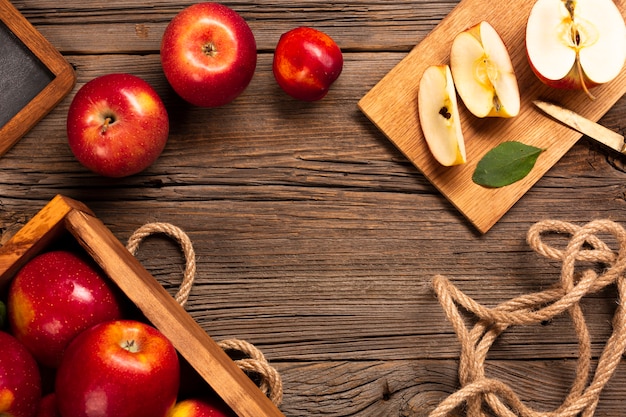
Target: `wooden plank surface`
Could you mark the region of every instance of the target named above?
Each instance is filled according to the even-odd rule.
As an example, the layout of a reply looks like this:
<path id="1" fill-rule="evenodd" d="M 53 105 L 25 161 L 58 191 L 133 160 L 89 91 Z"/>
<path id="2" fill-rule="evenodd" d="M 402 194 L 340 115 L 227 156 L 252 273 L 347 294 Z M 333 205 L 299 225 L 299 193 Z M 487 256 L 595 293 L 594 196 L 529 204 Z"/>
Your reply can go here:
<path id="1" fill-rule="evenodd" d="M 532 252 L 524 241 L 529 227 L 541 219 L 557 219 L 583 224 L 600 217 L 626 224 L 625 160 L 610 154 L 583 138 L 486 234 L 482 236 L 357 108 L 357 102 L 411 51 L 459 3 L 432 0 L 381 2 L 226 2 L 249 20 L 259 44 L 259 65 L 250 87 L 230 106 L 210 110 L 191 108 L 177 99 L 166 84 L 158 60 L 158 34 L 184 2 L 164 1 L 64 2 L 44 0 L 14 0 L 14 4 L 76 67 L 77 88 L 97 75 L 125 69 L 150 81 L 162 96 L 173 120 L 171 137 L 161 158 L 148 171 L 130 178 L 109 181 L 89 173 L 74 160 L 65 139 L 65 117 L 73 92 L 0 160 L 0 224 L 3 242 L 58 192 L 85 202 L 122 242 L 139 226 L 152 221 L 171 222 L 187 231 L 197 252 L 197 278 L 186 310 L 216 340 L 237 337 L 257 345 L 282 375 L 286 395 L 280 409 L 288 416 L 425 416 L 458 387 L 457 368 L 460 349 L 451 326 L 446 320 L 429 283 L 435 274 L 445 274 L 476 300 L 490 306 L 521 294 L 542 289 L 559 280 L 559 265 Z M 535 408 L 549 410 L 561 403 L 573 378 L 577 345 L 570 321 L 565 315 L 545 325 L 510 328 L 493 347 L 488 358 L 487 372 L 513 385 L 522 398 Z M 272 49 L 281 30 L 306 23 L 328 30 L 344 50 L 345 69 L 330 94 L 319 103 L 297 103 L 280 92 L 271 75 Z M 182 277 L 182 257 L 176 244 L 159 236 L 146 240 L 137 256 L 172 294 Z M 584 299 L 584 308 L 593 337 L 593 354 L 597 358 L 608 336 L 615 303 L 614 289 Z M 622 417 L 626 377 L 621 367 L 602 394 L 596 415 Z M 626 100 L 622 97 L 600 121 L 611 129 L 625 133 Z"/>
<path id="2" fill-rule="evenodd" d="M 539 80 L 529 65 L 525 45 L 526 22 L 534 2 L 521 0 L 494 5 L 490 0 L 464 0 L 421 42 L 359 102 L 359 106 L 373 122 L 433 184 L 481 233 L 485 233 L 583 136 L 579 132 L 554 122 L 535 107 L 531 102 L 537 98 L 557 102 L 595 121 L 601 118 L 626 91 L 626 68 L 614 81 L 592 90 L 597 99 L 592 101 L 583 91 L 559 90 L 548 87 Z M 509 52 L 521 95 L 520 114 L 511 119 L 491 118 L 475 118 L 459 100 L 459 112 L 467 153 L 467 163 L 445 168 L 432 157 L 419 122 L 417 107 L 417 93 L 420 79 L 425 69 L 432 65 L 449 64 L 451 46 L 455 36 L 482 21 L 488 21 L 501 37 Z M 507 141 L 515 141 L 543 149 L 534 167 L 526 177 L 511 185 L 499 188 L 484 187 L 472 181 L 472 176 L 480 159 L 496 146 Z M 626 4 L 622 4 L 621 12 L 626 14 Z"/>

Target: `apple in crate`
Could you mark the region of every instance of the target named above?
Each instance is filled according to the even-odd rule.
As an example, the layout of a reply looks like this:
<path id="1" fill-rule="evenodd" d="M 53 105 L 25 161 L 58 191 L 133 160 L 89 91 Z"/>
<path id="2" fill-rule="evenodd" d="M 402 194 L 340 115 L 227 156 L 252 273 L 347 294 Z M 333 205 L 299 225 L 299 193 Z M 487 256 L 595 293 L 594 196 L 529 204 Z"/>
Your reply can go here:
<path id="1" fill-rule="evenodd" d="M 341 74 L 343 67 L 343 56 L 341 50 L 331 37 L 325 33 L 316 29 L 308 27 L 298 27 L 283 34 L 280 38 L 276 47 L 273 60 L 273 74 L 280 87 L 288 94 L 297 99 L 305 101 L 317 101 L 326 96 L 331 86 Z"/>
<path id="2" fill-rule="evenodd" d="M 0 416 L 19 417 L 35 417 L 42 392 L 40 373 L 36 361 L 24 346 L 14 337 L 0 330 Z"/>
<path id="3" fill-rule="evenodd" d="M 142 322 L 131 320 L 117 320 L 96 325 L 77 336 L 69 345 L 58 369 L 55 384 L 58 408 L 62 416 L 81 417 L 101 416 L 106 417 L 165 417 L 176 401 L 180 380 L 180 366 L 177 352 L 169 340 L 157 329 Z"/>
<path id="4" fill-rule="evenodd" d="M 507 48 L 496 30 L 488 22 L 484 21 L 460 33 L 454 39 L 451 47 L 450 58 L 450 66 L 456 90 L 469 111 L 477 117 L 514 117 L 520 112 L 520 95 L 517 80 Z"/>
<path id="5" fill-rule="evenodd" d="M 574 1 L 552 0 L 538 0 L 532 7 L 526 26 L 526 51 L 531 68 L 540 80 L 551 87 L 569 89 L 582 89 L 592 98 L 589 88 L 609 82 L 618 76 L 626 60 L 626 25 L 620 11 L 612 0 L 580 0 Z"/>
<path id="6" fill-rule="evenodd" d="M 433 156 L 441 165 L 450 166 L 466 163 L 466 155 L 463 135 L 461 126 L 455 87 L 449 65 L 434 65 L 426 68 L 419 82 L 418 99 L 418 113 L 422 131 L 428 146 Z"/>
<path id="7" fill-rule="evenodd" d="M 252 31 L 246 21 L 232 9 L 219 3 L 205 2 L 192 5 L 179 12 L 167 26 L 162 38 L 160 50 L 162 67 L 167 80 L 178 95 L 191 104 L 203 107 L 216 107 L 230 103 L 246 89 L 253 77 L 257 61 L 256 42 Z"/>
<path id="8" fill-rule="evenodd" d="M 222 401 L 217 398 L 190 398 L 178 402 L 171 410 L 167 417 L 236 417 L 235 413 Z"/>
<path id="9" fill-rule="evenodd" d="M 41 399 L 36 417 L 62 417 L 59 413 L 56 401 L 56 393 L 48 393 Z"/>
<path id="10" fill-rule="evenodd" d="M 123 177 L 139 173 L 154 163 L 165 147 L 169 132 L 169 120 L 166 108 L 159 96 L 149 83 L 138 77 L 130 74 L 109 74 L 95 78 L 82 86 L 72 100 L 67 117 L 67 132 L 69 145 L 77 160 L 92 171 L 107 177 Z"/>
<path id="11" fill-rule="evenodd" d="M 8 295 L 8 318 L 12 334 L 25 345 L 39 363 L 45 366 L 54 368 L 58 365 L 65 349 L 71 340 L 82 331 L 98 323 L 121 318 L 122 310 L 116 291 L 97 267 L 86 259 L 72 252 L 64 250 L 55 250 L 38 255 L 22 267 L 11 282 Z"/>

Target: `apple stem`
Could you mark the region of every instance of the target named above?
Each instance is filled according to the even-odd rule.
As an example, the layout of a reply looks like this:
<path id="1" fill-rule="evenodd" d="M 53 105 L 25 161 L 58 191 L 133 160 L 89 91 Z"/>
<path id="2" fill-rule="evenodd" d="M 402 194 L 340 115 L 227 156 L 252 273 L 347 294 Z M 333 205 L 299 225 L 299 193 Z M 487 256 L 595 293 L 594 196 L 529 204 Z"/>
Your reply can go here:
<path id="1" fill-rule="evenodd" d="M 596 97 L 590 92 L 585 82 L 585 78 L 581 63 L 577 53 L 576 62 L 577 72 L 578 72 L 580 80 L 581 85 L 583 90 L 586 94 L 591 100 L 595 100 Z"/>
<path id="2" fill-rule="evenodd" d="M 105 134 L 109 127 L 112 121 L 113 121 L 111 117 L 106 117 L 103 124 L 101 132 L 103 134 Z"/>

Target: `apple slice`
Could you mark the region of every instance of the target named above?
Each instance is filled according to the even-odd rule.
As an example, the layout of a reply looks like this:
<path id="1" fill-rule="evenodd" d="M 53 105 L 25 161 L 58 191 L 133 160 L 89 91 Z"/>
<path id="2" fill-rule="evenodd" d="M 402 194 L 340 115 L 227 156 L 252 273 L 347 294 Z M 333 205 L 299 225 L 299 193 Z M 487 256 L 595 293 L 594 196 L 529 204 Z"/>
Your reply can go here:
<path id="1" fill-rule="evenodd" d="M 526 34 L 526 49 L 530 65 L 540 80 L 551 87 L 571 89 L 582 89 L 592 98 L 589 88 L 609 82 L 618 76 L 626 60 L 626 25 L 620 11 L 612 0 L 539 0 L 533 5 L 527 21 Z"/>
<path id="2" fill-rule="evenodd" d="M 428 146 L 435 159 L 444 166 L 458 165 L 466 162 L 466 155 L 463 136 L 461 128 L 455 89 L 450 67 L 446 65 L 435 65 L 427 68 L 420 79 L 418 95 L 418 111 L 421 127 Z"/>
<path id="3" fill-rule="evenodd" d="M 477 117 L 515 117 L 520 111 L 520 95 L 516 77 L 507 48 L 496 30 L 487 22 L 484 21 L 459 34 L 453 40 L 450 55 L 450 62 L 451 70 L 458 93 L 468 110 Z"/>

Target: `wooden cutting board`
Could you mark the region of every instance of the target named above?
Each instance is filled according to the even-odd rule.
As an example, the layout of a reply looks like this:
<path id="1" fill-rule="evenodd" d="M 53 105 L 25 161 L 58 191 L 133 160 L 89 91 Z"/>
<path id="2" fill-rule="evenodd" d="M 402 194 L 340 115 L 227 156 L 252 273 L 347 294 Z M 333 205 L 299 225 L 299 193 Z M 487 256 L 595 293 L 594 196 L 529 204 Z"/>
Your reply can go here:
<path id="1" fill-rule="evenodd" d="M 481 233 L 486 233 L 583 135 L 545 117 L 531 102 L 538 98 L 559 103 L 595 121 L 600 119 L 626 91 L 626 68 L 614 81 L 591 90 L 597 99 L 593 101 L 580 91 L 560 90 L 549 88 L 539 81 L 530 68 L 526 57 L 525 46 L 526 22 L 534 1 L 516 0 L 505 2 L 494 2 L 490 0 L 463 0 L 439 25 L 358 102 L 359 108 L 403 153 L 428 179 Z M 434 160 L 427 146 L 420 127 L 417 105 L 417 89 L 422 74 L 428 65 L 448 64 L 451 44 L 455 35 L 481 21 L 487 20 L 501 36 L 509 51 L 518 81 L 522 101 L 520 114 L 512 119 L 478 119 L 467 110 L 459 99 L 460 114 L 465 140 L 468 162 L 460 166 L 444 167 Z M 477 163 L 485 153 L 503 141 L 518 141 L 544 149 L 531 173 L 522 180 L 503 188 L 486 188 L 473 183 L 471 178 Z M 626 0 L 618 0 L 616 3 L 622 14 L 626 16 Z"/>

